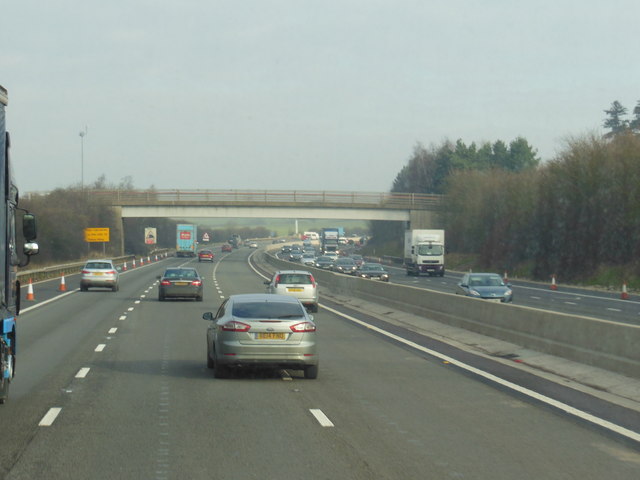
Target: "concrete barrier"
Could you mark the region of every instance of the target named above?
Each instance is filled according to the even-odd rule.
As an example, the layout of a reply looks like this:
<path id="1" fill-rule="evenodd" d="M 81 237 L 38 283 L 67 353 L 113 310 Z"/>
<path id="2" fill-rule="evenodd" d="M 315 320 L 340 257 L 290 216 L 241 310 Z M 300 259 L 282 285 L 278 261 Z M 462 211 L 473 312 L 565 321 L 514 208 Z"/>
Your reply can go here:
<path id="1" fill-rule="evenodd" d="M 314 268 L 304 267 L 312 271 L 322 289 L 326 288 L 337 294 L 351 296 L 384 305 L 446 324 L 462 328 L 523 346 L 535 350 L 634 377 L 640 378 L 640 326 L 616 323 L 605 320 L 553 312 L 521 306 L 489 302 L 431 290 L 352 277 Z M 278 259 L 266 252 L 261 258 L 278 269 L 300 268 L 289 262 Z"/>

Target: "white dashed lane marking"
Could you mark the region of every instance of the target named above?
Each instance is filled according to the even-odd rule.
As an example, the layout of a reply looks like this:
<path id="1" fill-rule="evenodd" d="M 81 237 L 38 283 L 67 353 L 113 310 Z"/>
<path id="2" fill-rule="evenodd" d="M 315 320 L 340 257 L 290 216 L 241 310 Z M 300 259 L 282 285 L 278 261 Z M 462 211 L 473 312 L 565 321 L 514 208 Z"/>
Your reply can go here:
<path id="1" fill-rule="evenodd" d="M 334 427 L 334 425 L 324 413 L 319 409 L 309 409 L 310 413 L 314 416 L 321 426 L 326 427 Z"/>
<path id="2" fill-rule="evenodd" d="M 50 408 L 50 409 L 41 420 L 39 423 L 39 426 L 51 426 L 56 419 L 57 417 L 60 413 L 62 409 L 58 407 L 53 407 L 55 408 Z"/>

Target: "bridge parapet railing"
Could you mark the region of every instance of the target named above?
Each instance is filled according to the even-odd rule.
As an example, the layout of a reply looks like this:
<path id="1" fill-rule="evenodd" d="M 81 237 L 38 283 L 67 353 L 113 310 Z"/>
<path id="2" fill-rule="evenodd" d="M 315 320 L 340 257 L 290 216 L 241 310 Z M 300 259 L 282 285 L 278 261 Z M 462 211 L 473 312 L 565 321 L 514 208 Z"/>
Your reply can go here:
<path id="1" fill-rule="evenodd" d="M 90 193 L 113 205 L 142 204 L 185 204 L 202 203 L 271 204 L 294 203 L 310 204 L 375 206 L 389 208 L 404 208 L 427 209 L 437 207 L 441 202 L 441 195 L 431 194 L 376 192 L 338 191 L 280 190 L 167 190 L 133 191 L 128 190 L 106 191 L 93 191 Z"/>

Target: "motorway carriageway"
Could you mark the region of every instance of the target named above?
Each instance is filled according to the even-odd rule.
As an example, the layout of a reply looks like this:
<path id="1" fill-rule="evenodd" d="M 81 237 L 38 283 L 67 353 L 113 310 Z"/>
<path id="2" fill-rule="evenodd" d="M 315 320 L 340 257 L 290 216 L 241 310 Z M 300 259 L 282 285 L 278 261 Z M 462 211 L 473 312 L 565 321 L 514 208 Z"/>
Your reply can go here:
<path id="1" fill-rule="evenodd" d="M 185 263 L 184 259 L 170 259 L 122 274 L 120 292 L 95 291 L 76 293 L 71 276 L 66 284 L 75 293 L 56 294 L 57 283 L 39 284 L 35 299 L 41 304 L 25 310 L 19 321 L 21 348 L 9 402 L 0 409 L 3 434 L 0 452 L 0 477 L 11 478 L 381 478 L 559 479 L 576 477 L 630 479 L 640 478 L 639 411 L 617 406 L 484 359 L 425 337 L 322 299 L 322 309 L 315 316 L 321 348 L 320 378 L 306 381 L 298 371 L 245 371 L 230 379 L 216 380 L 206 366 L 205 321 L 200 318 L 204 310 L 214 311 L 226 295 L 264 290 L 263 279 L 248 266 L 249 249 L 217 256 L 215 264 L 194 264 L 206 279 L 205 302 L 157 302 L 157 277 L 165 267 Z M 43 302 L 59 294 L 60 301 Z"/>

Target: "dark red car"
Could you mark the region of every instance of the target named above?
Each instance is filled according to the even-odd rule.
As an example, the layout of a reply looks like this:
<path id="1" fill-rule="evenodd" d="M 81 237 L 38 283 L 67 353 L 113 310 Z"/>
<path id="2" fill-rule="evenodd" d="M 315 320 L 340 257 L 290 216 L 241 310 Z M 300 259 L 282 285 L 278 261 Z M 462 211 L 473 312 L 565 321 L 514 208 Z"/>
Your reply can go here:
<path id="1" fill-rule="evenodd" d="M 213 262 L 214 258 L 214 253 L 210 250 L 202 250 L 198 252 L 198 262 L 209 261 Z"/>
<path id="2" fill-rule="evenodd" d="M 224 252 L 232 252 L 233 249 L 231 245 L 229 244 L 223 244 L 221 248 L 221 251 Z"/>

